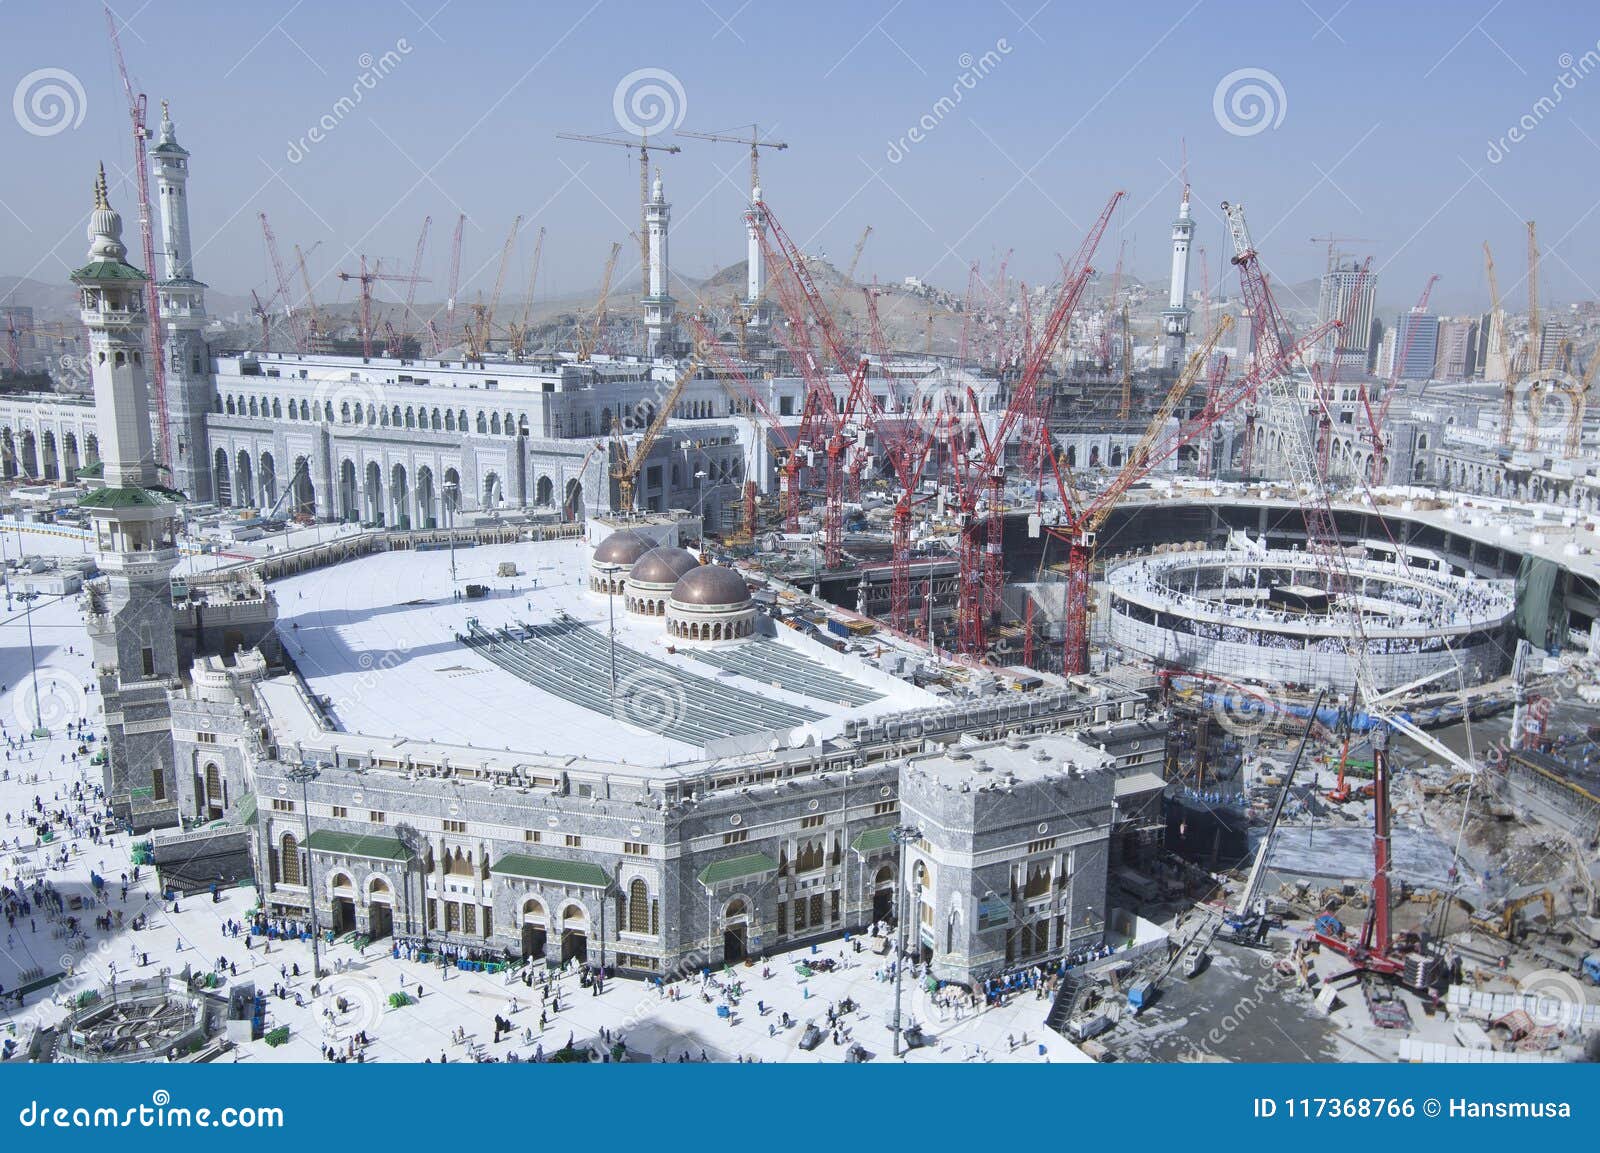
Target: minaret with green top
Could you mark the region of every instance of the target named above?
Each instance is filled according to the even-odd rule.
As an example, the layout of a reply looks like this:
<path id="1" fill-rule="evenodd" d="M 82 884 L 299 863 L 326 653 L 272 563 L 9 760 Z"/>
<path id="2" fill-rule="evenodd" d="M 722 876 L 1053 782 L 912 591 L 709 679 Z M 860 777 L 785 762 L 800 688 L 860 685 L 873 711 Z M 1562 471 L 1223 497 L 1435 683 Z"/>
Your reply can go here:
<path id="1" fill-rule="evenodd" d="M 95 205 L 89 222 L 90 260 L 72 274 L 89 340 L 103 483 L 79 503 L 91 518 L 99 575 L 86 592 L 89 629 L 104 706 L 109 748 L 104 783 L 115 814 L 138 832 L 178 821 L 168 690 L 178 685 L 177 653 L 170 577 L 179 559 L 174 532 L 182 495 L 163 484 L 155 455 L 147 371 L 146 274 L 127 262 L 120 215 L 109 205 L 103 165 L 95 183 Z"/>

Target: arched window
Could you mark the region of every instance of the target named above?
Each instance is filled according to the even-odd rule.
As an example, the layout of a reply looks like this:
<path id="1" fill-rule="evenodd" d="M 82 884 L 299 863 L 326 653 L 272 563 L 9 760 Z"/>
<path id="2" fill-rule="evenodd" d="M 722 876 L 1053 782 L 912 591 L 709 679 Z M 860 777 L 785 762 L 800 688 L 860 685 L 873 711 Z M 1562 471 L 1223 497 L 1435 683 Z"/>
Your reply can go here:
<path id="1" fill-rule="evenodd" d="M 476 424 L 476 431 L 480 434 L 484 434 L 488 432 L 488 424 L 484 413 L 480 411 L 477 415 Z"/>
<path id="2" fill-rule="evenodd" d="M 298 886 L 303 883 L 297 841 L 293 833 L 284 833 L 280 843 L 280 862 L 279 875 L 282 884 Z"/>
<path id="3" fill-rule="evenodd" d="M 650 905 L 646 883 L 641 879 L 636 879 L 630 884 L 628 896 L 628 932 L 646 934 L 650 933 Z"/>

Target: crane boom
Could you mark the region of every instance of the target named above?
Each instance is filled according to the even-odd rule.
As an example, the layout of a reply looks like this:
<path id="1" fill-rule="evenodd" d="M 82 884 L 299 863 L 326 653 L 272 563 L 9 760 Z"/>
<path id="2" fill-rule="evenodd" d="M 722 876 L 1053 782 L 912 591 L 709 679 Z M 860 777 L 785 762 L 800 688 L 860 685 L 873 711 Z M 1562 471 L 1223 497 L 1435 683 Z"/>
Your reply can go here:
<path id="1" fill-rule="evenodd" d="M 158 416 L 157 424 L 156 461 L 161 468 L 170 472 L 171 454 L 163 328 L 159 287 L 160 277 L 155 265 L 154 224 L 150 197 L 148 162 L 146 143 L 150 135 L 146 121 L 147 99 L 145 94 L 135 92 L 125 63 L 117 27 L 117 18 L 107 4 L 104 11 L 117 67 L 128 105 L 133 137 L 142 252 L 147 278 L 145 286 L 148 327 L 148 357 Z"/>
<path id="2" fill-rule="evenodd" d="M 625 514 L 632 512 L 638 475 L 669 419 L 686 385 L 699 371 L 701 364 L 698 355 L 691 357 L 685 368 L 680 372 L 631 455 L 627 451 L 625 442 L 622 447 L 622 462 L 612 473 L 619 486 L 619 511 Z"/>

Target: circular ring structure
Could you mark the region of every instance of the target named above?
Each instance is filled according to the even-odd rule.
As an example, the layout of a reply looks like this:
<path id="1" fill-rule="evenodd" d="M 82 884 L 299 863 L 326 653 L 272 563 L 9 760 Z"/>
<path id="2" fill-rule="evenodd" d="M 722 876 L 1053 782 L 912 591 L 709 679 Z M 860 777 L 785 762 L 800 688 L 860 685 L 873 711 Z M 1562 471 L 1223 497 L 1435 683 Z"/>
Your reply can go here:
<path id="1" fill-rule="evenodd" d="M 1373 691 L 1383 692 L 1449 670 L 1441 687 L 1455 689 L 1458 661 L 1469 686 L 1495 678 L 1506 667 L 1514 606 L 1514 582 L 1464 575 L 1435 558 L 1405 564 L 1385 541 L 1350 547 L 1337 566 L 1337 587 L 1331 590 L 1319 557 L 1299 550 L 1220 550 L 1176 552 L 1111 563 L 1106 576 L 1111 643 L 1167 666 L 1221 677 L 1354 692 L 1357 646 L 1363 643 Z M 1352 629 L 1352 611 L 1360 613 L 1360 636 Z"/>

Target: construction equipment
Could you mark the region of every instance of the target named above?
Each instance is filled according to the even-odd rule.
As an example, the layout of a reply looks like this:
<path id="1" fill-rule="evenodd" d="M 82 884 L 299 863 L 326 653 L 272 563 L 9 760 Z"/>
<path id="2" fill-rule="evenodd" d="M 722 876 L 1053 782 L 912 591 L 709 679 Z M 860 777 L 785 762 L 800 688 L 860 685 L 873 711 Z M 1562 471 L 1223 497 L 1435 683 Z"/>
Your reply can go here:
<path id="1" fill-rule="evenodd" d="M 610 474 L 619 486 L 618 511 L 625 515 L 632 513 L 638 475 L 669 419 L 686 385 L 700 371 L 701 363 L 697 355 L 691 357 L 654 413 L 649 425 L 630 455 L 621 433 L 623 421 L 618 421 L 615 426 L 619 461 Z"/>
<path id="2" fill-rule="evenodd" d="M 445 302 L 445 332 L 454 335 L 454 315 L 459 282 L 460 259 L 466 214 L 461 213 L 453 233 L 451 251 L 449 278 Z M 443 350 L 443 342 L 431 317 L 427 325 L 434 355 L 440 355 Z"/>
<path id="3" fill-rule="evenodd" d="M 273 299 L 281 299 L 286 312 L 286 318 L 295 350 L 302 354 L 308 351 L 307 335 L 293 307 L 289 283 L 267 215 L 261 211 L 259 218 L 266 247 L 277 285 L 276 291 L 263 307 L 270 308 Z M 263 351 L 268 351 L 268 318 L 262 315 L 263 331 Z M 309 297 L 309 282 L 306 290 Z"/>
<path id="4" fill-rule="evenodd" d="M 431 216 L 426 216 L 424 221 L 415 252 L 402 315 L 402 328 L 399 332 L 396 344 L 395 355 L 403 355 L 412 330 L 416 285 L 421 282 L 420 272 L 425 249 L 431 225 Z"/>
<path id="5" fill-rule="evenodd" d="M 360 334 L 364 357 L 370 359 L 373 354 L 373 330 L 371 310 L 374 284 L 380 281 L 398 283 L 408 283 L 413 279 L 407 275 L 382 273 L 377 264 L 369 271 L 365 254 L 359 256 L 359 270 L 355 272 L 340 271 L 337 275 L 341 281 L 358 281 L 360 297 Z"/>
<path id="6" fill-rule="evenodd" d="M 1133 364 L 1128 307 L 1125 303 L 1121 309 L 1121 366 L 1120 397 L 1118 419 L 1127 420 L 1131 413 L 1131 389 Z"/>
<path id="7" fill-rule="evenodd" d="M 304 290 L 305 301 L 308 315 L 304 330 L 305 348 L 300 351 L 317 351 L 316 344 L 320 335 L 321 321 L 317 311 L 305 258 L 307 254 L 297 244 L 294 251 Z M 312 252 L 318 245 L 313 245 Z"/>
<path id="8" fill-rule="evenodd" d="M 966 450 L 958 457 L 956 475 L 956 503 L 962 527 L 959 540 L 960 580 L 958 591 L 958 648 L 968 659 L 980 659 L 984 646 L 984 614 L 999 605 L 1003 539 L 1005 448 L 1020 421 L 1033 411 L 1040 376 L 1053 354 L 1094 270 L 1089 263 L 1124 192 L 1118 190 L 1107 202 L 1069 264 L 1065 265 L 1063 282 L 1041 335 L 1024 364 L 1008 404 L 992 435 L 985 435 L 982 455 L 974 459 Z M 987 494 L 986 516 L 980 520 L 978 502 L 980 482 Z M 978 547 L 981 533 L 985 547 Z M 982 433 L 982 418 L 976 420 Z"/>
<path id="9" fill-rule="evenodd" d="M 118 19 L 107 4 L 104 11 L 116 62 L 128 106 L 132 129 L 135 173 L 144 268 L 147 276 L 145 287 L 148 328 L 148 362 L 157 412 L 156 463 L 164 470 L 170 470 L 171 452 L 166 381 L 166 362 L 159 286 L 162 276 L 155 263 L 154 224 L 150 193 L 146 143 L 150 137 L 146 121 L 147 99 L 145 93 L 134 93 L 118 36 Z"/>
<path id="10" fill-rule="evenodd" d="M 1220 339 L 1232 328 L 1233 318 L 1226 316 L 1190 357 L 1139 441 L 1127 457 L 1120 473 L 1102 493 L 1086 503 L 1073 498 L 1058 469 L 1056 473 L 1064 520 L 1061 524 L 1046 527 L 1044 531 L 1067 545 L 1063 675 L 1076 675 L 1087 670 L 1088 644 L 1087 605 L 1091 570 L 1099 528 L 1134 483 L 1178 451 L 1185 442 L 1206 432 L 1220 412 L 1187 429 L 1180 425 L 1176 434 L 1161 444 L 1162 435 L 1179 402 L 1195 383 Z"/>
<path id="11" fill-rule="evenodd" d="M 599 342 L 605 319 L 607 303 L 616 264 L 622 245 L 614 242 L 609 253 L 604 270 L 599 293 L 591 324 L 586 330 L 580 326 L 577 341 L 577 358 L 580 362 L 589 360 Z"/>
<path id="12" fill-rule="evenodd" d="M 490 350 L 491 333 L 494 315 L 498 305 L 516 238 L 521 226 L 522 217 L 518 215 L 514 220 L 503 245 L 495 280 L 487 306 L 480 303 L 473 306 L 473 321 L 467 342 L 473 354 L 472 359 L 481 361 Z"/>
<path id="13" fill-rule="evenodd" d="M 873 226 L 868 225 L 863 230 L 854 247 L 845 278 L 847 282 L 854 282 L 856 272 L 865 244 L 873 230 Z"/>
<path id="14" fill-rule="evenodd" d="M 802 459 L 799 441 L 772 412 L 743 372 L 729 360 L 699 317 L 690 315 L 688 322 L 699 354 L 713 361 L 716 368 L 725 374 L 717 378 L 737 407 L 758 412 L 763 418 L 776 456 L 780 490 L 780 511 L 785 532 L 798 533 L 798 477 Z M 747 516 L 754 530 L 754 493 L 746 491 Z"/>
<path id="15" fill-rule="evenodd" d="M 538 233 L 532 259 L 528 283 L 518 320 L 513 322 L 509 328 L 509 341 L 511 354 L 519 361 L 525 355 L 527 348 L 527 339 L 530 329 L 531 307 L 539 272 L 545 235 L 545 228 L 541 226 Z"/>
<path id="16" fill-rule="evenodd" d="M 760 199 L 759 151 L 762 147 L 780 151 L 789 148 L 788 143 L 762 140 L 757 123 L 748 125 L 749 136 L 734 135 L 727 133 L 706 133 L 678 130 L 676 135 L 713 142 L 725 142 L 738 143 L 749 147 L 749 183 L 752 201 Z"/>
<path id="17" fill-rule="evenodd" d="M 642 288 L 647 292 L 650 281 L 650 258 L 647 219 L 648 205 L 650 200 L 649 157 L 652 152 L 674 154 L 681 152 L 681 147 L 676 145 L 650 144 L 647 134 L 641 134 L 639 140 L 619 139 L 614 136 L 557 132 L 557 139 L 617 146 L 638 150 L 640 165 L 640 226 L 638 233 L 641 255 L 640 271 Z"/>
<path id="18" fill-rule="evenodd" d="M 1544 889 L 1501 902 L 1495 912 L 1489 916 L 1469 915 L 1469 925 L 1472 929 L 1514 943 L 1525 931 L 1520 911 L 1532 904 L 1542 904 L 1547 927 L 1555 925 L 1556 907 L 1554 894 L 1549 889 Z"/>

